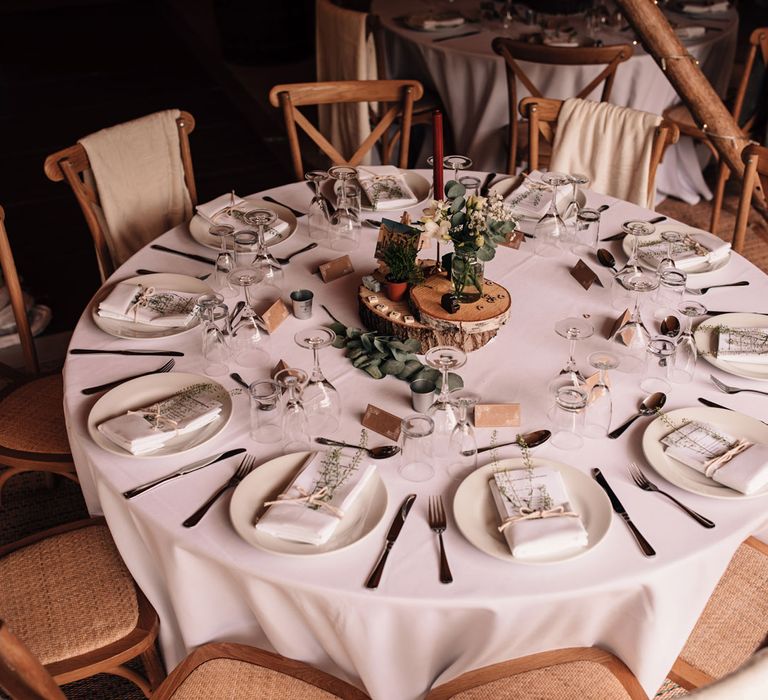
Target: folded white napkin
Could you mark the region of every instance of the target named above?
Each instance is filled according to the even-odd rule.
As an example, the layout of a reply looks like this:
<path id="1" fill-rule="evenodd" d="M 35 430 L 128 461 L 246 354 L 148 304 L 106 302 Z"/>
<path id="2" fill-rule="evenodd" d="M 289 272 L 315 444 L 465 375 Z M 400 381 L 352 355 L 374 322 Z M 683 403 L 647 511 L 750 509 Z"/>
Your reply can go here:
<path id="1" fill-rule="evenodd" d="M 716 426 L 697 421 L 692 421 L 674 431 L 661 440 L 662 444 L 666 445 L 665 454 L 711 478 L 715 481 L 747 495 L 754 493 L 768 484 L 768 445 L 746 443 L 744 449 L 729 460 L 713 464 L 712 461 L 730 451 L 740 440 Z"/>
<path id="2" fill-rule="evenodd" d="M 717 359 L 745 363 L 768 364 L 768 328 L 736 327 L 738 328 L 723 328 L 718 331 Z"/>
<path id="3" fill-rule="evenodd" d="M 406 208 L 417 204 L 418 200 L 407 184 L 399 169 L 393 166 L 381 166 L 374 171 L 363 167 L 358 167 L 358 180 L 374 210 L 385 205 L 387 209 Z"/>
<path id="4" fill-rule="evenodd" d="M 216 419 L 221 411 L 221 403 L 216 397 L 215 388 L 210 384 L 198 384 L 187 388 L 167 398 L 150 405 L 110 419 L 99 425 L 98 430 L 107 438 L 122 448 L 136 455 L 144 454 L 160 448 L 172 438 L 198 430 Z"/>
<path id="5" fill-rule="evenodd" d="M 729 255 L 731 248 L 731 243 L 720 239 L 715 240 L 713 236 L 689 232 L 680 243 L 673 244 L 672 251 L 672 257 L 677 268 L 686 271 L 697 267 L 705 263 L 713 266 Z M 645 245 L 641 240 L 638 246 L 638 256 L 652 267 L 656 267 L 661 259 L 667 255 L 667 243 L 662 240 L 655 240 Z"/>
<path id="6" fill-rule="evenodd" d="M 505 198 L 505 203 L 511 207 L 515 213 L 528 217 L 538 219 L 545 214 L 550 205 L 552 198 L 552 191 L 550 187 L 541 181 L 542 171 L 535 170 L 530 173 L 529 177 L 524 179 L 522 184 Z M 558 211 L 563 214 L 564 203 L 570 201 L 573 186 L 569 185 L 558 187 L 557 198 Z"/>
<path id="7" fill-rule="evenodd" d="M 140 284 L 121 282 L 115 285 L 106 298 L 99 303 L 97 312 L 100 317 L 122 321 L 166 327 L 178 327 L 188 325 L 194 317 L 196 301 L 199 294 L 175 291 L 168 289 L 149 287 Z"/>
<path id="8" fill-rule="evenodd" d="M 228 213 L 232 206 L 232 194 L 225 194 L 196 207 L 196 211 L 209 225 L 232 225 L 236 231 L 252 227 L 245 223 L 242 216 L 246 211 L 253 208 L 247 201 L 237 196 L 234 197 L 234 210 L 240 214 L 233 215 Z M 289 224 L 278 218 L 270 229 L 265 232 L 265 241 L 284 233 L 289 229 Z"/>
<path id="9" fill-rule="evenodd" d="M 677 37 L 683 39 L 689 39 L 698 38 L 706 34 L 706 27 L 700 26 L 688 26 L 684 27 L 680 27 L 675 30 Z"/>
<path id="10" fill-rule="evenodd" d="M 520 516 L 522 511 L 513 504 L 505 494 L 512 496 L 516 493 L 524 501 L 530 499 L 532 510 L 549 510 L 561 507 L 565 513 L 572 511 L 561 474 L 555 468 L 537 467 L 532 470 L 532 476 L 530 480 L 527 471 L 522 469 L 496 472 L 488 483 L 502 523 L 506 518 Z M 502 531 L 514 557 L 527 558 L 543 557 L 562 553 L 588 546 L 588 534 L 579 516 L 556 515 L 552 517 L 519 520 L 509 525 Z M 547 506 L 544 499 L 548 493 L 552 505 Z M 533 488 L 533 494 L 531 499 L 531 484 Z"/>
<path id="11" fill-rule="evenodd" d="M 703 3 L 686 3 L 682 5 L 682 11 L 686 13 L 693 14 L 721 13 L 727 11 L 729 8 L 729 4 L 726 0 L 721 2 Z"/>
<path id="12" fill-rule="evenodd" d="M 449 11 L 440 13 L 418 14 L 407 17 L 406 23 L 411 27 L 427 31 L 433 31 L 439 29 L 460 27 L 465 23 L 465 19 L 460 13 Z"/>
<path id="13" fill-rule="evenodd" d="M 331 509 L 323 506 L 314 507 L 304 502 L 282 503 L 271 505 L 255 527 L 260 531 L 281 539 L 319 545 L 326 543 L 337 528 L 363 490 L 368 480 L 377 468 L 371 462 L 361 462 L 342 484 L 333 489 L 332 497 L 327 502 Z M 310 494 L 319 493 L 319 482 L 329 453 L 319 452 L 309 456 L 297 477 L 283 495 L 288 499 L 306 497 Z M 349 462 L 343 461 L 334 469 L 343 468 Z M 342 514 L 340 519 L 335 509 Z"/>

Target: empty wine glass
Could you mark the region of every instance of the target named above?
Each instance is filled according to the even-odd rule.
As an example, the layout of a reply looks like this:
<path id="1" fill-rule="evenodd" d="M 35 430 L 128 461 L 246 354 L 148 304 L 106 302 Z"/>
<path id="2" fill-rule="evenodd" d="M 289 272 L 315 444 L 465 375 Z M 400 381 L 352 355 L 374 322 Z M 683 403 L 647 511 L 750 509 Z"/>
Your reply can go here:
<path id="1" fill-rule="evenodd" d="M 224 296 L 230 297 L 236 295 L 237 292 L 231 286 L 228 280 L 228 276 L 235 266 L 234 244 L 233 240 L 234 234 L 234 227 L 230 225 L 222 224 L 220 225 L 214 225 L 209 228 L 209 234 L 219 239 L 220 243 L 220 249 L 217 255 L 214 265 L 214 272 L 211 286 L 218 292 Z"/>
<path id="2" fill-rule="evenodd" d="M 437 457 L 445 457 L 449 455 L 449 441 L 453 430 L 458 421 L 458 410 L 456 404 L 451 400 L 448 378 L 449 371 L 462 367 L 466 362 L 466 353 L 458 348 L 447 346 L 438 346 L 429 349 L 425 355 L 425 361 L 427 365 L 440 371 L 442 376 L 439 395 L 427 412 L 434 422 L 435 444 L 435 452 Z"/>
<path id="3" fill-rule="evenodd" d="M 459 183 L 465 187 L 466 192 L 464 197 L 477 196 L 478 194 L 481 183 L 480 179 L 474 176 L 466 176 L 459 178 Z"/>
<path id="4" fill-rule="evenodd" d="M 458 421 L 452 432 L 449 445 L 451 460 L 447 468 L 448 474 L 455 479 L 461 479 L 470 474 L 477 466 L 477 443 L 474 429 L 468 419 L 469 408 L 478 402 L 478 397 L 467 394 L 461 394 L 453 398 L 458 410 Z"/>
<path id="5" fill-rule="evenodd" d="M 659 322 L 670 315 L 678 315 L 678 308 L 683 299 L 687 282 L 687 272 L 671 267 L 666 267 L 664 268 L 659 268 L 659 286 L 656 295 L 656 299 L 654 309 L 654 319 Z"/>
<path id="6" fill-rule="evenodd" d="M 288 368 L 278 372 L 274 378 L 283 391 L 284 400 L 283 421 L 283 448 L 285 452 L 307 451 L 311 449 L 311 436 L 309 430 L 308 420 L 302 399 L 303 390 L 308 380 L 308 374 L 302 370 L 294 368 Z"/>
<path id="7" fill-rule="evenodd" d="M 640 239 L 652 235 L 655 231 L 655 227 L 647 222 L 638 220 L 632 220 L 622 223 L 622 231 L 629 237 L 630 243 L 630 253 L 626 264 L 619 270 L 619 274 L 627 270 L 635 270 L 639 271 L 641 269 L 638 260 L 638 249 Z"/>
<path id="8" fill-rule="evenodd" d="M 443 169 L 453 169 L 453 180 L 458 182 L 458 172 L 471 168 L 473 163 L 471 159 L 467 156 L 455 154 L 456 155 L 448 155 L 443 157 Z M 429 156 L 426 161 L 430 167 L 434 166 L 434 156 Z M 435 193 L 435 198 L 437 198 L 437 193 Z M 443 196 L 441 192 L 439 196 Z"/>
<path id="9" fill-rule="evenodd" d="M 560 449 L 579 449 L 583 444 L 583 437 L 585 414 L 585 409 L 588 398 L 587 392 L 583 389 L 576 386 L 562 386 L 557 391 L 553 416 L 552 445 Z"/>
<path id="10" fill-rule="evenodd" d="M 677 231 L 663 231 L 660 235 L 661 239 L 666 242 L 666 253 L 659 261 L 657 268 L 660 274 L 665 268 L 676 268 L 676 264 L 673 256 L 675 244 L 683 243 L 684 238 L 683 234 Z"/>
<path id="11" fill-rule="evenodd" d="M 612 416 L 612 399 L 606 372 L 619 366 L 619 359 L 615 354 L 605 351 L 598 351 L 590 354 L 587 359 L 590 365 L 599 371 L 598 379 L 589 392 L 586 413 L 584 431 L 585 436 L 592 438 L 606 438 L 610 428 Z"/>
<path id="12" fill-rule="evenodd" d="M 240 365 L 246 367 L 265 367 L 270 363 L 271 359 L 269 351 L 269 338 L 262 320 L 255 310 L 251 291 L 261 279 L 261 273 L 250 267 L 238 267 L 229 275 L 229 280 L 232 285 L 243 289 L 245 305 L 239 321 L 231 331 L 232 344 L 235 361 Z"/>
<path id="13" fill-rule="evenodd" d="M 556 333 L 569 341 L 569 356 L 566 364 L 556 377 L 549 383 L 549 391 L 555 395 L 562 386 L 579 386 L 585 382 L 584 376 L 578 369 L 574 358 L 576 342 L 591 337 L 595 331 L 593 325 L 585 319 L 576 317 L 569 317 L 558 321 L 555 325 Z"/>
<path id="14" fill-rule="evenodd" d="M 284 275 L 282 267 L 269 253 L 266 244 L 266 232 L 277 221 L 277 216 L 274 211 L 267 209 L 256 209 L 246 212 L 244 217 L 247 222 L 256 227 L 257 242 L 253 260 L 250 265 L 260 274 L 259 284 L 261 296 L 268 297 L 272 300 L 281 297 L 284 284 Z"/>
<path id="15" fill-rule="evenodd" d="M 600 218 L 600 211 L 595 209 L 587 208 L 582 208 L 577 211 L 573 226 L 573 247 L 574 253 L 584 255 L 595 252 L 599 238 Z"/>
<path id="16" fill-rule="evenodd" d="M 578 214 L 581 209 L 581 206 L 578 201 L 578 188 L 588 185 L 590 182 L 590 178 L 583 174 L 573 174 L 568 176 L 568 181 L 572 186 L 572 191 L 571 198 L 566 208 L 563 218 L 566 220 Z"/>
<path id="17" fill-rule="evenodd" d="M 326 200 L 321 194 L 320 188 L 322 183 L 329 178 L 328 172 L 321 170 L 310 170 L 305 175 L 305 179 L 313 184 L 314 194 L 309 206 L 307 217 L 309 229 L 309 236 L 311 240 L 322 241 L 327 239 L 329 234 L 330 216 L 327 206 Z"/>
<path id="18" fill-rule="evenodd" d="M 359 195 L 359 188 L 351 185 L 342 185 L 339 189 L 337 195 L 337 207 L 330 221 L 330 247 L 335 250 L 344 251 L 356 250 L 359 246 L 361 227 L 359 215 L 355 202 L 355 192 Z"/>
<path id="19" fill-rule="evenodd" d="M 252 230 L 242 230 L 234 233 L 234 255 L 235 269 L 250 268 L 253 261 L 253 258 L 257 243 L 257 236 Z"/>
<path id="20" fill-rule="evenodd" d="M 402 477 L 410 481 L 420 482 L 428 480 L 434 475 L 435 471 L 433 464 L 434 422 L 430 417 L 422 414 L 411 414 L 402 419 L 400 436 L 401 458 L 399 472 Z"/>
<path id="21" fill-rule="evenodd" d="M 318 435 L 334 432 L 338 428 L 341 411 L 341 400 L 338 392 L 325 377 L 321 369 L 319 361 L 319 350 L 332 344 L 336 337 L 335 333 L 330 329 L 323 327 L 317 327 L 297 332 L 293 338 L 299 346 L 313 350 L 313 368 L 306 386 L 303 392 L 303 401 L 307 416 L 311 434 Z"/>
<path id="22" fill-rule="evenodd" d="M 659 277 L 654 273 L 637 268 L 629 268 L 618 274 L 615 281 L 633 295 L 634 302 L 629 319 L 617 330 L 615 336 L 621 336 L 627 346 L 631 348 L 641 350 L 646 347 L 651 336 L 642 318 L 641 309 L 641 295 L 647 295 L 657 289 L 659 285 Z"/>
<path id="23" fill-rule="evenodd" d="M 561 173 L 545 173 L 541 178 L 542 182 L 550 186 L 552 193 L 552 198 L 547 211 L 538 221 L 534 230 L 534 253 L 544 257 L 553 257 L 558 254 L 564 240 L 567 236 L 567 228 L 558 211 L 557 204 L 558 188 L 569 183 L 568 176 Z"/>
<path id="24" fill-rule="evenodd" d="M 333 189 L 335 194 L 338 198 L 340 191 L 344 184 L 354 181 L 357 177 L 358 173 L 355 167 L 343 165 L 337 165 L 329 168 L 328 173 L 329 177 L 334 180 Z"/>
<path id="25" fill-rule="evenodd" d="M 672 371 L 672 381 L 676 383 L 687 383 L 693 380 L 698 352 L 692 330 L 693 317 L 702 316 L 707 313 L 706 307 L 695 301 L 684 301 L 677 307 L 684 320 L 682 332 L 678 339 Z"/>
<path id="26" fill-rule="evenodd" d="M 201 320 L 202 340 L 202 353 L 205 360 L 204 373 L 209 376 L 221 376 L 229 371 L 228 363 L 230 358 L 230 350 L 227 340 L 229 334 L 228 319 L 228 308 L 223 302 L 223 297 L 219 294 L 212 293 L 199 296 L 196 301 L 196 311 Z"/>

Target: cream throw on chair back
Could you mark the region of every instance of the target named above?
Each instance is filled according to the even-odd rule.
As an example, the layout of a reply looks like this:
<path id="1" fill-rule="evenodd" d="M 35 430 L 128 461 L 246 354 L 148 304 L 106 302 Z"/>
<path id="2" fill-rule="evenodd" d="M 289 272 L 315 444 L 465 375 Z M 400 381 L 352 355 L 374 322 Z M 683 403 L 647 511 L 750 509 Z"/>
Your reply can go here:
<path id="1" fill-rule="evenodd" d="M 741 667 L 734 672 L 711 684 L 694 691 L 688 696 L 693 700 L 765 700 L 768 696 L 768 649 L 762 649 Z"/>
<path id="2" fill-rule="evenodd" d="M 569 173 L 583 173 L 591 178 L 590 189 L 646 207 L 653 208 L 655 191 L 648 192 L 651 154 L 656 129 L 663 118 L 657 115 L 611 104 L 572 98 L 564 101 L 558 117 L 550 165 L 550 171 Z"/>
<path id="3" fill-rule="evenodd" d="M 374 80 L 378 78 L 375 48 L 373 36 L 367 36 L 367 14 L 335 6 L 330 0 L 316 0 L 316 54 L 317 78 L 319 82 L 343 80 Z M 321 132 L 341 154 L 348 158 L 368 136 L 371 132 L 368 103 L 347 103 L 349 104 L 319 105 L 319 126 Z M 365 156 L 361 164 L 371 164 L 371 153 Z"/>
<path id="4" fill-rule="evenodd" d="M 86 150 L 99 197 L 111 255 L 116 266 L 122 264 L 135 252 L 168 229 L 192 218 L 192 202 L 185 183 L 179 136 L 176 120 L 180 114 L 179 110 L 166 110 L 96 132 L 79 141 Z"/>

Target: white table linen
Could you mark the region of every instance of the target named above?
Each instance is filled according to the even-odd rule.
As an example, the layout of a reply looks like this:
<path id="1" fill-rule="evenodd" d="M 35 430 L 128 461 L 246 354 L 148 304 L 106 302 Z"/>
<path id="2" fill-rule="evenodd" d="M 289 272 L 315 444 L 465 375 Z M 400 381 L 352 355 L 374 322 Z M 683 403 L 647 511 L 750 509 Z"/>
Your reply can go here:
<path id="1" fill-rule="evenodd" d="M 254 644 L 312 664 L 365 688 L 374 699 L 421 699 L 429 687 L 484 665 L 557 647 L 598 645 L 622 657 L 651 696 L 660 685 L 740 541 L 768 524 L 765 499 L 721 501 L 683 492 L 646 468 L 650 479 L 717 523 L 715 530 L 705 530 L 662 497 L 636 489 L 625 468 L 629 461 L 644 463 L 640 442 L 647 420 L 641 419 L 618 440 L 586 440 L 582 449 L 568 453 L 545 443 L 534 454 L 584 470 L 599 465 L 639 528 L 659 552 L 654 559 L 645 559 L 621 520 L 615 516 L 605 540 L 583 556 L 561 564 L 527 565 L 497 560 L 474 548 L 458 531 L 450 506 L 456 486 L 442 471 L 429 482 L 416 484 L 399 477 L 396 459 L 377 463 L 390 497 L 386 515 L 367 539 L 343 551 L 315 557 L 280 556 L 252 547 L 239 537 L 228 520 L 228 496 L 217 503 L 196 527 L 187 530 L 180 525 L 235 470 L 236 460 L 214 465 L 125 501 L 120 492 L 208 455 L 243 445 L 262 462 L 281 454 L 281 447 L 255 444 L 248 438 L 248 401 L 245 395 L 233 396 L 234 414 L 227 429 L 204 445 L 176 458 L 138 459 L 108 453 L 91 440 L 85 423 L 96 398 L 81 395 L 82 387 L 155 367 L 158 358 L 70 356 L 65 364 L 65 412 L 75 462 L 90 512 L 104 513 L 123 558 L 161 617 L 161 643 L 169 669 L 200 643 L 224 640 Z M 471 354 L 460 372 L 467 386 L 490 402 L 519 401 L 522 405 L 521 432 L 549 426 L 547 383 L 566 360 L 567 344 L 552 330 L 557 319 L 588 313 L 599 330 L 619 314 L 611 308 L 607 271 L 590 262 L 607 285 L 584 291 L 566 271 L 577 259 L 567 253 L 553 259 L 533 257 L 529 241 L 518 251 L 501 247 L 486 269 L 488 278 L 506 285 L 512 296 L 511 318 L 493 342 Z M 372 271 L 376 231 L 363 227 L 361 249 L 350 254 L 357 272 L 326 285 L 313 273 L 317 265 L 339 254 L 321 246 L 294 259 L 285 269 L 287 291 L 305 287 L 316 293 L 312 320 L 287 319 L 273 336 L 274 360 L 309 369 L 312 354 L 292 341 L 296 330 L 329 321 L 319 305 L 326 304 L 345 324 L 360 325 L 355 294 L 361 275 Z M 411 412 L 408 384 L 393 378 L 376 381 L 353 367 L 340 350 L 326 348 L 321 353 L 322 370 L 343 396 L 342 423 L 335 436 L 355 441 L 368 402 L 401 416 Z M 712 290 L 704 300 L 714 308 L 768 312 L 768 277 L 735 253 L 726 268 L 696 278 L 702 285 L 749 278 L 750 287 Z M 707 379 L 713 368 L 701 361 L 691 384 L 674 386 L 667 403 L 669 410 L 694 405 L 701 394 L 765 418 L 761 396 L 719 394 Z M 406 493 L 419 495 L 387 564 L 380 588 L 371 592 L 362 586 L 379 554 L 389 524 Z M 449 518 L 445 542 L 455 581 L 449 587 L 439 582 L 437 539 L 426 523 L 428 494 L 444 493 Z M 145 248 L 115 273 L 112 281 L 129 277 L 141 266 L 197 275 L 207 270 L 202 264 Z M 630 415 L 642 397 L 638 374 L 613 371 L 614 425 Z M 181 349 L 177 370 L 202 373 L 198 329 L 152 342 L 159 349 Z M 625 219 L 651 217 L 646 209 L 587 192 L 588 206 L 612 205 L 603 215 L 601 237 L 614 233 Z M 100 332 L 86 309 L 72 337 L 73 347 L 126 348 L 138 345 Z M 303 182 L 269 191 L 278 200 L 305 211 L 311 196 Z M 192 252 L 204 252 L 182 225 L 164 235 L 161 243 Z M 306 218 L 301 218 L 298 232 L 272 252 L 282 256 L 307 242 Z M 599 333 L 577 346 L 577 362 L 586 369 L 585 354 L 604 344 Z M 231 365 L 249 380 L 261 378 L 254 370 Z M 491 429 L 477 429 L 479 444 L 489 444 Z M 499 430 L 499 442 L 514 438 L 516 429 Z M 520 456 L 516 447 L 500 448 L 500 457 Z M 377 434 L 370 434 L 370 446 L 385 443 Z M 608 244 L 621 260 L 621 243 Z M 227 377 L 219 381 L 233 390 L 237 385 Z"/>
<path id="2" fill-rule="evenodd" d="M 503 31 L 469 24 L 472 29 L 481 29 L 479 34 L 433 43 L 434 38 L 467 32 L 467 26 L 439 32 L 425 32 L 408 29 L 394 19 L 414 11 L 413 3 L 407 0 L 374 0 L 371 10 L 381 16 L 390 78 L 416 78 L 439 95 L 452 125 L 457 151 L 473 159 L 475 167 L 502 172 L 506 169 L 509 115 L 505 63 L 492 49 L 491 41 Z M 612 103 L 661 115 L 664 110 L 680 102 L 678 95 L 651 56 L 638 47 L 633 58 L 619 65 L 610 98 Z M 705 160 L 709 152 L 697 148 L 690 138 L 682 137 L 678 143 L 668 149 L 656 175 L 657 201 L 670 194 L 694 205 L 701 197 L 711 199 L 711 193 L 702 176 L 700 159 Z M 738 14 L 731 9 L 728 21 L 708 23 L 723 29 L 684 42 L 685 49 L 700 62 L 701 69 L 720 95 L 725 95 L 737 44 Z M 585 86 L 602 70 L 602 66 L 548 66 L 520 61 L 520 65 L 544 96 L 563 99 L 574 95 L 574 90 Z M 600 35 L 606 44 L 632 43 L 634 33 L 608 30 Z M 456 9 L 476 14 L 478 4 L 472 0 L 455 0 Z M 538 27 L 517 23 L 512 25 L 510 36 L 537 31 Z M 696 24 L 699 19 L 678 14 L 673 17 L 682 25 Z M 518 81 L 518 99 L 530 95 L 524 86 Z M 589 97 L 599 100 L 602 85 Z M 518 161 L 525 160 L 525 153 L 518 153 Z"/>

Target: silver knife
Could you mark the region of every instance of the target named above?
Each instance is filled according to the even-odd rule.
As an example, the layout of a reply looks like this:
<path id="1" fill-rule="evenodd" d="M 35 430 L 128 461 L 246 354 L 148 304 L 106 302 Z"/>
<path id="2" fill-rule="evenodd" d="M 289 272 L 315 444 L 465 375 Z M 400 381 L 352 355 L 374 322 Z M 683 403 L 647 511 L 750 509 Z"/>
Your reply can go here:
<path id="1" fill-rule="evenodd" d="M 397 513 L 387 534 L 385 546 L 378 561 L 365 584 L 367 588 L 374 589 L 378 587 L 388 555 L 401 530 L 411 508 L 416 498 L 416 494 L 411 494 L 406 497 Z"/>
<path id="2" fill-rule="evenodd" d="M 609 485 L 599 468 L 592 468 L 592 475 L 608 496 L 611 502 L 614 511 L 620 515 L 627 525 L 639 545 L 645 556 L 652 557 L 656 555 L 656 552 L 635 526 L 621 503 Z"/>
<path id="3" fill-rule="evenodd" d="M 731 408 L 701 397 L 697 400 L 704 405 L 709 407 L 723 409 L 731 411 L 736 411 L 736 409 Z M 766 421 L 761 421 L 762 423 L 767 424 Z"/>
<path id="4" fill-rule="evenodd" d="M 238 454 L 245 452 L 245 448 L 238 448 L 209 457 L 182 468 L 174 472 L 128 490 L 122 494 L 126 499 L 130 499 L 160 484 L 175 478 L 195 471 Z"/>
<path id="5" fill-rule="evenodd" d="M 83 355 L 90 354 L 115 354 L 129 356 L 158 356 L 179 357 L 184 356 L 184 352 L 178 351 L 139 350 L 135 349 L 130 350 L 114 349 L 111 350 L 107 349 L 74 348 L 69 350 L 69 354 L 79 354 Z"/>

